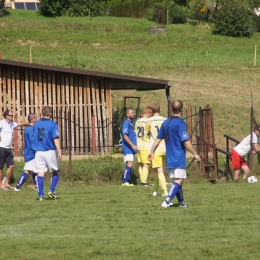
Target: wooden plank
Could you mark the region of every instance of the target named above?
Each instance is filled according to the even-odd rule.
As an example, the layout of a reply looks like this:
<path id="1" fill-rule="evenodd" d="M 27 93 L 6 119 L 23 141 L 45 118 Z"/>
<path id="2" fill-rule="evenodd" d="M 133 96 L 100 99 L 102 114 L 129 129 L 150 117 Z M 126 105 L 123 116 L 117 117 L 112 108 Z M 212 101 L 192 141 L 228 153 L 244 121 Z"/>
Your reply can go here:
<path id="1" fill-rule="evenodd" d="M 111 81 L 110 79 L 106 79 L 105 82 L 106 96 L 105 94 L 106 100 L 106 106 L 108 122 L 109 125 L 108 130 L 108 145 L 112 147 L 113 143 L 112 126 L 113 128 L 111 121 L 112 123 L 112 105 L 111 88 Z"/>
<path id="2" fill-rule="evenodd" d="M 89 130 L 88 110 L 87 101 L 88 103 L 88 96 L 87 92 L 88 88 L 88 80 L 87 76 L 84 76 L 83 79 L 83 111 L 84 115 L 83 122 L 84 129 L 83 130 L 84 149 L 84 153 L 88 154 L 89 153 L 88 149 L 89 143 L 89 133 L 88 128 Z"/>
<path id="3" fill-rule="evenodd" d="M 102 122 L 101 112 L 102 110 L 100 98 L 100 84 L 99 80 L 95 78 L 95 89 L 97 108 L 97 130 L 98 136 L 97 134 L 98 141 L 99 151 L 102 155 L 104 153 L 103 146 L 103 138 L 101 126 Z"/>
<path id="4" fill-rule="evenodd" d="M 34 98 L 35 105 L 34 106 L 34 110 L 35 111 L 33 111 L 36 115 L 38 111 L 39 102 L 38 104 L 39 100 L 39 97 L 38 78 L 39 71 L 35 69 L 34 71 L 34 75 L 33 80 L 34 78 L 33 86 L 35 95 Z"/>
<path id="5" fill-rule="evenodd" d="M 78 130 L 79 142 L 80 147 L 79 149 L 79 153 L 82 154 L 84 153 L 84 148 L 83 150 L 84 144 L 84 142 L 82 142 L 84 139 L 84 133 L 83 129 L 84 117 L 83 100 L 83 76 L 79 76 L 78 91 L 78 96 L 79 114 L 78 118 L 79 132 Z"/>
<path id="6" fill-rule="evenodd" d="M 42 112 L 43 100 L 43 79 L 42 74 L 44 73 L 40 70 L 38 70 L 38 106 L 36 112 L 38 118 L 40 118 L 41 110 Z"/>
<path id="7" fill-rule="evenodd" d="M 48 94 L 47 96 L 48 100 L 47 101 L 47 105 L 53 106 L 51 105 L 53 105 L 52 94 L 52 84 L 51 80 L 52 82 L 51 73 L 50 71 L 47 71 L 47 90 Z"/>
<path id="8" fill-rule="evenodd" d="M 21 110 L 22 118 L 25 118 L 26 117 L 25 112 L 26 112 L 25 99 L 25 71 L 24 69 L 20 69 L 20 96 Z"/>
<path id="9" fill-rule="evenodd" d="M 3 103 L 3 80 L 2 71 L 4 66 L 0 65 L 0 106 L 1 110 L 3 106 L 2 101 Z M 1 56 L 0 57 L 1 60 Z M 0 54 L 1 55 L 1 52 Z"/>
<path id="10" fill-rule="evenodd" d="M 70 86 L 69 79 L 69 75 L 67 74 L 66 73 L 65 89 L 65 102 L 66 106 L 64 110 L 62 111 L 66 112 L 65 111 L 67 112 L 63 114 L 66 115 L 67 115 L 68 109 L 69 109 L 69 105 L 70 101 L 69 102 L 70 93 L 69 84 Z M 68 146 L 68 142 L 67 127 L 67 121 L 65 127 L 64 125 L 65 132 L 65 136 L 64 140 L 66 141 L 66 150 Z M 70 137 L 71 139 L 71 136 Z"/>
<path id="11" fill-rule="evenodd" d="M 7 82 L 6 67 L 4 67 L 2 73 L 3 87 L 2 98 L 3 96 L 2 111 L 8 110 L 7 109 L 7 103 L 8 105 L 7 100 Z"/>
<path id="12" fill-rule="evenodd" d="M 29 87 L 30 85 L 29 89 L 30 89 L 29 93 L 30 97 L 29 99 L 30 101 L 29 106 L 30 108 L 28 112 L 27 111 L 27 116 L 30 113 L 34 113 L 35 109 L 35 105 L 34 98 L 35 100 L 34 85 L 34 73 L 33 69 L 30 69 L 29 72 Z"/>
<path id="13" fill-rule="evenodd" d="M 57 107 L 57 101 L 56 103 L 57 97 L 56 82 L 55 72 L 50 73 L 53 75 L 51 75 L 52 77 L 52 81 L 51 79 L 52 83 L 52 101 L 53 111 L 54 109 L 56 114 L 58 112 Z"/>
<path id="14" fill-rule="evenodd" d="M 103 140 L 102 146 L 103 144 L 103 150 L 105 154 L 107 151 L 107 125 L 106 127 L 107 119 L 107 112 L 105 100 L 105 94 L 104 79 L 101 79 L 100 85 L 101 91 L 101 111 L 102 119 L 101 123 L 102 129 L 101 127 L 102 132 Z"/>
<path id="15" fill-rule="evenodd" d="M 61 134 L 61 128 L 60 130 L 61 122 L 61 118 L 60 114 L 61 110 L 61 80 L 60 76 L 61 76 L 59 72 L 56 76 L 56 97 L 57 103 L 56 107 L 58 119 L 58 121 L 57 121 L 59 126 L 60 136 Z"/>
<path id="16" fill-rule="evenodd" d="M 42 77 L 44 78 L 42 78 L 43 84 L 43 99 L 42 106 L 46 105 L 48 104 L 47 93 L 48 92 L 47 85 L 47 78 L 46 71 L 43 71 Z"/>
<path id="17" fill-rule="evenodd" d="M 61 90 L 60 88 L 61 94 L 61 104 L 60 115 L 62 118 L 64 117 L 64 113 L 66 110 L 66 105 L 65 107 L 66 101 L 66 94 L 65 89 L 66 79 L 65 74 L 61 74 L 60 81 L 61 79 Z M 65 120 L 64 119 L 62 119 L 59 126 L 60 126 L 61 138 L 63 153 L 65 153 L 64 143 L 66 136 L 65 138 L 66 130 L 66 125 L 67 125 Z"/>
<path id="18" fill-rule="evenodd" d="M 30 92 L 29 87 L 29 72 L 28 68 L 25 68 L 25 106 L 26 112 L 25 110 L 25 115 L 28 115 L 30 107 L 29 109 L 29 102 L 30 104 L 29 97 L 29 90 Z"/>
<path id="19" fill-rule="evenodd" d="M 80 128 L 80 124 L 79 107 L 79 97 L 78 90 L 79 92 L 78 81 L 78 75 L 74 75 L 74 79 L 73 90 L 72 92 L 74 93 L 74 100 L 73 100 L 75 115 L 74 117 L 75 121 L 74 125 L 75 125 L 74 131 L 75 139 L 75 153 L 78 154 L 79 154 L 80 148 L 79 149 L 80 143 L 80 131 L 79 133 Z"/>
<path id="20" fill-rule="evenodd" d="M 11 74 L 10 67 L 8 67 L 7 70 L 7 84 L 6 88 L 7 92 L 7 97 L 8 109 L 13 111 L 14 109 L 12 105 L 11 90 Z"/>
<path id="21" fill-rule="evenodd" d="M 97 126 L 98 118 L 97 113 L 97 109 L 96 94 L 95 87 L 96 89 L 95 80 L 92 76 L 90 82 L 91 86 L 91 94 L 92 102 L 93 106 L 92 113 L 93 114 L 96 121 L 95 122 L 95 132 L 96 138 L 92 138 L 92 148 L 94 147 L 93 143 L 95 142 L 95 146 L 98 147 L 99 144 Z"/>
<path id="22" fill-rule="evenodd" d="M 70 105 L 74 104 L 74 89 L 73 85 L 74 81 L 73 74 L 70 74 L 70 80 L 69 84 L 70 94 L 70 99 L 69 106 L 71 110 L 71 117 L 73 122 L 71 130 L 72 131 L 71 136 L 72 139 L 71 140 L 72 149 L 71 153 L 74 154 L 75 154 L 75 123 L 76 118 L 75 117 L 75 107 Z"/>
<path id="23" fill-rule="evenodd" d="M 89 127 L 88 131 L 89 141 L 88 139 L 89 143 L 89 151 L 91 154 L 92 140 L 92 130 L 91 132 L 92 124 L 92 106 L 88 106 L 88 119 Z M 87 92 L 88 104 L 89 104 L 93 103 L 91 101 L 91 80 L 88 76 L 87 81 Z"/>

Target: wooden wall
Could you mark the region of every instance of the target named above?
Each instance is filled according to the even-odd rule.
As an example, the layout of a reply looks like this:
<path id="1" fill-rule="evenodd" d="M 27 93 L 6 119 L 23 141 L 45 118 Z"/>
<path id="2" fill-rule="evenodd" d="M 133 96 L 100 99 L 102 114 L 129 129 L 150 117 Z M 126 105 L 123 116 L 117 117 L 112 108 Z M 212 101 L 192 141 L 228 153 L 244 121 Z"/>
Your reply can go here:
<path id="1" fill-rule="evenodd" d="M 59 124 L 60 130 L 61 144 L 64 154 L 68 153 L 68 145 L 70 140 L 72 145 L 72 153 L 77 154 L 89 154 L 95 152 L 103 154 L 107 152 L 112 144 L 112 123 L 111 82 L 109 78 L 104 78 L 71 73 L 33 68 L 29 68 L 0 64 L 0 94 L 1 92 L 0 105 L 2 111 L 8 109 L 12 110 L 17 117 L 17 122 L 26 122 L 28 113 L 36 113 L 40 119 L 42 106 L 49 105 L 53 107 L 54 116 L 53 120 Z M 23 141 L 22 130 L 18 130 L 18 139 L 17 143 L 18 149 L 18 154 L 21 155 L 23 148 Z M 71 120 L 67 117 L 71 111 Z"/>

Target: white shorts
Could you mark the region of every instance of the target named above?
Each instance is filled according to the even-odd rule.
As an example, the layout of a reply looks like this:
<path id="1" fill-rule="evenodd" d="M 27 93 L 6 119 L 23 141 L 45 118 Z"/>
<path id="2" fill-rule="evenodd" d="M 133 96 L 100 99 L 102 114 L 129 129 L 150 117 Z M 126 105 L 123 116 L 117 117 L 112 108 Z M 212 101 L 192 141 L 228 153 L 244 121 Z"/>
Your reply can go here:
<path id="1" fill-rule="evenodd" d="M 124 155 L 124 163 L 131 161 L 134 162 L 134 154 L 126 154 L 128 155 Z"/>
<path id="2" fill-rule="evenodd" d="M 35 172 L 38 173 L 44 173 L 48 171 L 48 168 L 50 172 L 59 170 L 59 164 L 56 150 L 49 150 L 47 151 L 36 151 L 35 156 Z"/>
<path id="3" fill-rule="evenodd" d="M 168 169 L 168 176 L 170 179 L 175 178 L 187 179 L 186 178 L 186 169 L 184 168 L 170 168 L 172 169 Z"/>
<path id="4" fill-rule="evenodd" d="M 32 171 L 32 173 L 35 169 L 35 159 L 33 159 L 31 160 L 27 162 L 26 161 L 23 169 L 28 171 Z"/>

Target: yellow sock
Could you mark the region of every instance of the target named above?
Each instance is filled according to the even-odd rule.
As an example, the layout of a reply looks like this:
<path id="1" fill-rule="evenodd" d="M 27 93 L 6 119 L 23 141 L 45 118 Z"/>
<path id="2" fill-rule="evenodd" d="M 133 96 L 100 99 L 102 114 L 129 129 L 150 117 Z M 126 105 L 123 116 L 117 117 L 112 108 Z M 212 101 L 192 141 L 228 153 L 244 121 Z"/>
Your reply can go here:
<path id="1" fill-rule="evenodd" d="M 139 166 L 139 174 L 141 183 L 143 183 L 143 167 Z"/>
<path id="2" fill-rule="evenodd" d="M 168 193 L 166 185 L 166 180 L 164 174 L 165 173 L 158 173 L 159 184 L 165 195 L 169 194 Z"/>
<path id="3" fill-rule="evenodd" d="M 143 176 L 142 174 L 143 178 L 142 184 L 143 183 L 147 183 L 148 175 L 148 168 L 144 167 L 143 166 L 142 172 Z"/>
<path id="4" fill-rule="evenodd" d="M 158 192 L 156 191 L 158 191 L 159 183 L 158 175 L 156 172 L 154 182 L 154 191 Z"/>

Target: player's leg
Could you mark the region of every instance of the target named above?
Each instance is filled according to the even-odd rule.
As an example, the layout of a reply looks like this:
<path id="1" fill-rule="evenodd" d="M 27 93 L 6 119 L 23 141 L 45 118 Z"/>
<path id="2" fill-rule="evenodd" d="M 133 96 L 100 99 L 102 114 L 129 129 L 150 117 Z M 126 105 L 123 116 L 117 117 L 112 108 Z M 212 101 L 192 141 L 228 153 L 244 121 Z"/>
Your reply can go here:
<path id="1" fill-rule="evenodd" d="M 179 203 L 179 206 L 182 207 L 186 207 L 187 205 L 185 202 L 183 193 L 182 186 L 180 186 L 179 190 L 176 194 L 177 199 Z"/>
<path id="2" fill-rule="evenodd" d="M 234 150 L 232 150 L 231 153 L 231 168 L 234 169 L 234 181 L 238 180 L 240 172 L 240 169 L 242 165 L 241 163 L 243 162 L 243 158 Z"/>
<path id="3" fill-rule="evenodd" d="M 44 198 L 44 176 L 46 171 L 47 173 L 47 166 L 44 155 L 45 152 L 43 151 L 36 151 L 35 156 L 35 172 L 39 173 L 38 174 L 37 179 L 37 183 L 39 199 L 41 202 Z"/>
<path id="4" fill-rule="evenodd" d="M 243 180 L 245 180 L 250 172 L 250 170 L 248 166 L 246 165 L 242 165 L 241 168 L 242 169 L 244 173 L 243 178 Z"/>
<path id="5" fill-rule="evenodd" d="M 140 152 L 141 156 L 141 160 L 143 165 L 143 169 L 141 170 L 143 170 L 142 174 L 143 172 L 143 176 L 142 185 L 145 186 L 149 186 L 148 181 L 148 176 L 150 164 L 150 161 L 148 161 L 148 157 L 149 151 L 145 151 L 145 150 Z"/>
<path id="6" fill-rule="evenodd" d="M 131 176 L 131 170 L 134 164 L 134 155 L 132 154 L 128 154 L 124 156 L 124 161 L 126 164 L 125 171 L 124 169 L 124 174 L 122 182 L 122 186 L 132 186 L 134 185 L 130 184 Z"/>
<path id="7" fill-rule="evenodd" d="M 53 199 L 57 199 L 57 197 L 54 193 L 58 184 L 59 180 L 59 164 L 57 155 L 56 151 L 52 150 L 45 152 L 45 158 L 49 169 L 52 173 L 52 176 L 50 184 L 50 188 L 48 194 L 49 197 Z"/>
<path id="8" fill-rule="evenodd" d="M 143 180 L 143 165 L 141 159 L 141 155 L 140 151 L 138 151 L 137 158 L 137 159 L 139 166 L 138 170 L 140 178 L 140 181 L 142 184 Z"/>
<path id="9" fill-rule="evenodd" d="M 175 179 L 168 193 L 168 195 L 164 202 L 163 202 L 161 206 L 165 208 L 168 208 L 171 200 L 172 200 L 179 191 L 180 187 L 182 186 L 183 180 L 184 179 L 186 179 L 186 170 L 184 169 L 169 169 L 169 178 L 173 178 Z"/>
<path id="10" fill-rule="evenodd" d="M 11 149 L 7 149 L 6 151 L 6 155 L 5 160 L 7 168 L 5 182 L 4 180 L 4 185 L 6 188 L 10 188 L 12 189 L 14 188 L 9 185 L 9 181 L 13 171 L 14 167 L 14 157 Z"/>
<path id="11" fill-rule="evenodd" d="M 2 182 L 3 173 L 3 169 L 5 161 L 5 149 L 0 147 L 0 188 L 1 190 L 5 190 L 6 189 Z"/>
<path id="12" fill-rule="evenodd" d="M 32 179 L 35 186 L 35 190 L 38 190 L 37 183 L 37 175 L 38 177 L 37 173 L 33 172 L 32 175 Z"/>
<path id="13" fill-rule="evenodd" d="M 29 173 L 29 172 L 28 170 L 24 170 L 22 174 L 21 174 L 19 178 L 16 186 L 14 190 L 15 191 L 20 191 L 21 189 L 21 188 L 26 181 L 28 177 Z"/>

